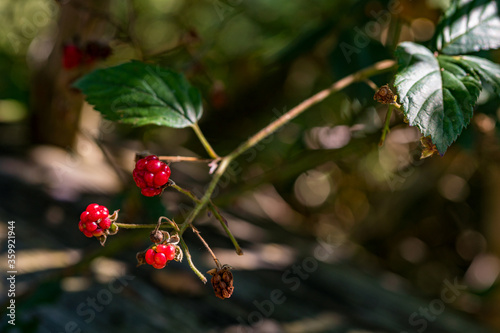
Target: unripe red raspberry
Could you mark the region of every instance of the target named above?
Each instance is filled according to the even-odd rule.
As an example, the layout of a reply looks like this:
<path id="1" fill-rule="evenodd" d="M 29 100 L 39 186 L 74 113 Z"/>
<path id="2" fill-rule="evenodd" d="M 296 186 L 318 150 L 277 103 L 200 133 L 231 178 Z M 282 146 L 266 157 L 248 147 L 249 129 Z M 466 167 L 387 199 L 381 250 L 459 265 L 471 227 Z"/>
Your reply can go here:
<path id="1" fill-rule="evenodd" d="M 133 177 L 136 184 L 141 189 L 141 193 L 146 196 L 149 197 L 155 196 L 161 194 L 170 177 L 171 171 L 168 165 L 158 159 L 158 157 L 154 155 L 150 155 L 137 161 L 133 173 Z"/>
<path id="2" fill-rule="evenodd" d="M 154 246 L 146 251 L 145 257 L 146 263 L 147 263 L 158 269 L 161 269 L 165 267 L 168 261 L 174 260 L 175 255 L 176 251 L 176 246 L 172 244 L 160 244 L 155 246 Z"/>
<path id="3" fill-rule="evenodd" d="M 97 204 L 91 204 L 87 206 L 85 211 L 81 213 L 80 218 L 79 226 L 79 230 L 83 232 L 87 237 L 99 237 L 105 234 L 105 231 L 111 227 L 113 221 L 109 216 L 109 210 L 104 206 Z"/>

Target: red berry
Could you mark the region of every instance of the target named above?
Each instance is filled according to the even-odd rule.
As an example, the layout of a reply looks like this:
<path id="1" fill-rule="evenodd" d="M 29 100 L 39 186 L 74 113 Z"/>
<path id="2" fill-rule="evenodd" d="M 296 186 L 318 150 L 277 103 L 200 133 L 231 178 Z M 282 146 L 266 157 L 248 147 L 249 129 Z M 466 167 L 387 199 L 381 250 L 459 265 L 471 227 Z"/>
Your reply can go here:
<path id="1" fill-rule="evenodd" d="M 103 235 L 111 226 L 113 221 L 109 217 L 109 210 L 104 206 L 94 203 L 89 205 L 88 205 L 85 211 L 81 213 L 78 227 L 80 231 L 84 233 L 88 237 L 99 237 Z"/>
<path id="2" fill-rule="evenodd" d="M 90 232 L 91 232 L 95 231 L 98 227 L 97 223 L 95 222 L 88 222 L 86 223 L 85 224 L 85 229 Z"/>
<path id="3" fill-rule="evenodd" d="M 155 155 L 150 155 L 137 161 L 133 173 L 133 178 L 136 184 L 141 190 L 142 194 L 149 197 L 155 196 L 161 194 L 163 188 L 168 182 L 171 172 L 169 166 L 163 162 Z"/>
<path id="4" fill-rule="evenodd" d="M 144 196 L 151 197 L 161 194 L 162 190 L 161 189 L 157 189 L 152 187 L 142 188 L 141 192 Z"/>
<path id="5" fill-rule="evenodd" d="M 156 253 L 154 256 L 154 262 L 159 265 L 165 265 L 167 263 L 167 259 L 164 253 Z"/>
<path id="6" fill-rule="evenodd" d="M 150 249 L 146 250 L 145 259 L 147 263 L 158 269 L 164 268 L 167 262 L 174 259 L 176 250 L 176 246 L 171 244 L 159 244 Z"/>
<path id="7" fill-rule="evenodd" d="M 154 173 L 158 172 L 162 167 L 163 163 L 161 161 L 157 160 L 151 160 L 147 162 L 146 167 L 149 172 Z"/>
<path id="8" fill-rule="evenodd" d="M 162 171 L 157 173 L 156 173 L 154 177 L 154 181 L 153 182 L 156 187 L 158 187 L 162 186 L 168 181 L 169 177 L 166 172 Z"/>
<path id="9" fill-rule="evenodd" d="M 167 249 L 167 245 L 163 244 L 160 244 L 156 246 L 156 252 L 159 253 L 165 253 Z"/>
<path id="10" fill-rule="evenodd" d="M 100 206 L 100 209 L 102 213 L 102 218 L 104 218 L 108 216 L 109 216 L 109 210 L 104 206 Z"/>
<path id="11" fill-rule="evenodd" d="M 141 171 L 145 169 L 146 167 L 147 160 L 144 158 L 137 161 L 136 166 L 136 170 L 140 170 Z"/>
<path id="12" fill-rule="evenodd" d="M 83 52 L 75 45 L 72 44 L 64 46 L 63 52 L 63 56 L 62 60 L 63 62 L 63 66 L 65 69 L 69 69 L 74 68 L 80 65 L 82 61 L 83 56 Z"/>
<path id="13" fill-rule="evenodd" d="M 92 221 L 96 221 L 103 217 L 102 214 L 101 210 L 95 210 L 90 213 L 89 218 Z"/>
<path id="14" fill-rule="evenodd" d="M 176 251 L 176 247 L 174 245 L 170 244 L 167 247 L 166 251 L 164 252 L 166 256 L 169 261 L 174 259 Z"/>
<path id="15" fill-rule="evenodd" d="M 148 172 L 146 172 L 143 177 L 143 178 L 148 185 L 151 186 L 153 185 L 155 174 Z"/>
<path id="16" fill-rule="evenodd" d="M 103 235 L 104 233 L 104 231 L 100 228 L 99 227 L 94 231 L 93 230 L 92 235 L 96 237 L 99 237 Z"/>
<path id="17" fill-rule="evenodd" d="M 156 263 L 153 263 L 152 266 L 157 269 L 161 269 L 165 267 L 166 264 L 161 265 Z"/>
<path id="18" fill-rule="evenodd" d="M 99 223 L 99 225 L 100 227 L 105 230 L 110 228 L 112 222 L 111 221 L 108 217 L 104 218 Z"/>
<path id="19" fill-rule="evenodd" d="M 153 265 L 154 263 L 154 257 L 155 253 L 153 249 L 148 249 L 145 255 L 145 259 L 148 264 Z"/>
<path id="20" fill-rule="evenodd" d="M 80 216 L 80 220 L 83 222 L 87 222 L 88 220 L 89 212 L 87 211 L 83 211 L 85 212 L 82 212 Z"/>

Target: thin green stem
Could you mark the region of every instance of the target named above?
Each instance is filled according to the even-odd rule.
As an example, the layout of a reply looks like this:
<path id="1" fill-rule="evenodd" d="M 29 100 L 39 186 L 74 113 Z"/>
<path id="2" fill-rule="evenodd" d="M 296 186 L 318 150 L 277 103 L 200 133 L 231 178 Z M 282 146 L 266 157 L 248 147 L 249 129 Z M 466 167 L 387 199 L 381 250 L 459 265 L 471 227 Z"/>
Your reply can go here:
<path id="1" fill-rule="evenodd" d="M 243 255 L 243 252 L 240 246 L 234 236 L 231 232 L 227 225 L 227 220 L 221 215 L 219 210 L 210 200 L 207 205 L 209 210 L 213 213 L 214 217 L 218 220 L 226 233 L 230 239 L 238 255 Z M 172 184 L 170 187 L 187 196 L 197 204 L 200 204 L 201 200 L 195 196 L 192 192 L 181 187 L 176 184 Z"/>
<path id="2" fill-rule="evenodd" d="M 186 228 L 193 222 L 195 218 L 207 204 L 210 200 L 210 198 L 218 183 L 218 182 L 231 162 L 231 159 L 227 157 L 221 159 L 219 166 L 207 188 L 204 195 L 191 213 L 188 217 L 185 222 L 180 229 L 179 233 L 182 235 Z"/>
<path id="3" fill-rule="evenodd" d="M 159 159 L 163 161 L 175 163 L 173 162 L 194 162 L 209 163 L 213 161 L 213 159 L 202 159 L 197 157 L 183 156 L 158 156 Z"/>
<path id="4" fill-rule="evenodd" d="M 157 224 L 135 224 L 119 223 L 115 223 L 119 228 L 128 229 L 143 229 L 156 228 L 157 226 Z"/>
<path id="5" fill-rule="evenodd" d="M 209 143 L 196 122 L 191 126 L 192 127 L 195 133 L 207 152 L 211 158 L 215 159 L 219 159 L 220 157 L 219 156 L 214 150 Z"/>
<path id="6" fill-rule="evenodd" d="M 204 245 L 207 250 L 211 255 L 215 263 L 220 270 L 220 268 L 221 266 L 219 261 L 214 253 L 202 236 L 198 229 L 196 229 L 191 223 L 191 228 L 192 230 L 198 237 Z"/>
<path id="7" fill-rule="evenodd" d="M 384 143 L 386 138 L 387 133 L 391 130 L 390 129 L 389 127 L 393 109 L 393 105 L 391 104 L 388 105 L 388 110 L 386 116 L 384 127 L 383 129 L 381 138 L 379 142 L 379 146 L 383 146 Z"/>
<path id="8" fill-rule="evenodd" d="M 229 228 L 228 229 L 227 221 L 220 213 L 216 206 L 211 202 L 209 202 L 209 208 L 213 213 L 215 217 L 219 220 L 222 227 L 230 239 L 238 255 L 243 255 L 243 251 L 240 246 L 236 239 L 233 235 Z"/>
<path id="9" fill-rule="evenodd" d="M 232 160 L 267 137 L 299 115 L 311 107 L 324 100 L 331 95 L 345 88 L 355 82 L 361 81 L 371 76 L 392 70 L 397 66 L 394 60 L 384 60 L 374 64 L 374 65 L 359 71 L 343 78 L 336 82 L 328 88 L 321 91 L 312 96 L 290 110 L 264 128 L 244 142 L 225 158 Z"/>
<path id="10" fill-rule="evenodd" d="M 188 263 L 190 267 L 193 271 L 200 279 L 203 283 L 206 283 L 207 281 L 206 277 L 197 269 L 193 262 L 188 248 L 182 237 L 180 239 L 180 244 L 184 251 L 184 254 L 187 259 Z"/>

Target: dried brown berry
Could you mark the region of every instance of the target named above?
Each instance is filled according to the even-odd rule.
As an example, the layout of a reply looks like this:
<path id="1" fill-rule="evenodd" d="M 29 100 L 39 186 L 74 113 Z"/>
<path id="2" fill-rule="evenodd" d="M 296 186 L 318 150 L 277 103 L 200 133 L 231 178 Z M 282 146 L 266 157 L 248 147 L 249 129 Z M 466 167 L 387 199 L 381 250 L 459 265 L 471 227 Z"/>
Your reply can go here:
<path id="1" fill-rule="evenodd" d="M 164 232 L 160 231 L 162 230 L 154 229 L 150 234 L 150 239 L 153 243 L 158 244 L 164 241 Z M 169 237 L 168 232 L 167 234 L 167 240 Z"/>
<path id="2" fill-rule="evenodd" d="M 137 263 L 138 261 L 137 267 L 142 266 L 140 265 L 146 264 L 145 255 L 146 251 L 140 251 L 142 252 L 137 252 L 136 255 Z"/>
<path id="3" fill-rule="evenodd" d="M 439 153 L 437 148 L 435 144 L 434 145 L 430 136 L 422 136 L 420 139 L 423 148 L 421 154 L 421 159 L 427 158 L 432 156 L 437 153 Z"/>
<path id="4" fill-rule="evenodd" d="M 397 97 L 391 90 L 388 84 L 385 85 L 379 88 L 379 90 L 375 93 L 374 98 L 377 102 L 384 104 L 395 104 Z"/>
<path id="5" fill-rule="evenodd" d="M 218 269 L 214 268 L 206 273 L 213 275 L 211 281 L 216 296 L 221 299 L 225 299 L 231 297 L 234 290 L 233 281 L 233 276 L 230 270 L 230 266 L 225 265 Z"/>

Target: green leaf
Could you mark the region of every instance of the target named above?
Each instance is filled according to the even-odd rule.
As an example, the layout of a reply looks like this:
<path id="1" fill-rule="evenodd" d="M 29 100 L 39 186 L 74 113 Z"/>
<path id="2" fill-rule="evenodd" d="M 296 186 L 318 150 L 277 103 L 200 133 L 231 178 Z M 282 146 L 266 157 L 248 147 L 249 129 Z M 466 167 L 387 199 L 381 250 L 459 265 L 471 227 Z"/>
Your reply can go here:
<path id="1" fill-rule="evenodd" d="M 489 60 L 474 56 L 462 56 L 461 59 L 474 69 L 481 79 L 483 85 L 489 86 L 494 92 L 500 96 L 500 65 L 497 64 L 490 61 Z"/>
<path id="2" fill-rule="evenodd" d="M 191 86 L 183 75 L 161 67 L 135 61 L 112 67 L 93 71 L 76 82 L 74 86 L 80 89 L 87 97 L 87 101 L 95 106 L 96 110 L 100 111 L 104 117 L 110 120 L 141 126 L 151 124 L 179 128 L 187 127 L 196 123 L 202 114 L 202 105 L 200 93 L 197 89 Z"/>
<path id="3" fill-rule="evenodd" d="M 499 14 L 500 4 L 500 0 L 456 0 L 445 13 L 436 29 L 434 40 L 434 45 L 439 52 L 450 55 L 456 55 L 474 52 L 481 50 L 495 49 L 500 47 L 500 18 Z"/>
<path id="4" fill-rule="evenodd" d="M 473 112 L 473 108 L 481 90 L 481 82 L 473 67 L 467 62 L 462 60 L 458 57 L 442 56 L 436 56 L 426 47 L 410 42 L 404 42 L 399 45 L 395 52 L 399 66 L 395 80 L 395 84 L 404 113 L 411 126 L 417 126 L 425 137 L 430 135 L 440 154 L 444 154 L 447 149 L 470 122 Z"/>

